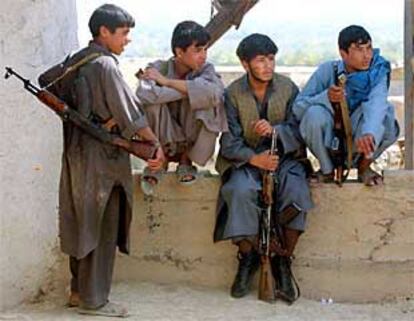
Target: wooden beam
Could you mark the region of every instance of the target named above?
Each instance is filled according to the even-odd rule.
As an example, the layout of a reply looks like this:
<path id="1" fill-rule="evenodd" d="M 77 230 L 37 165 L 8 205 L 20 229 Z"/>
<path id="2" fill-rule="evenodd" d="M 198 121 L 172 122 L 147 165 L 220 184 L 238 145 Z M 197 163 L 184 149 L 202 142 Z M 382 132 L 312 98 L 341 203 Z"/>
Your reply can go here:
<path id="1" fill-rule="evenodd" d="M 405 69 L 404 67 L 405 81 L 405 169 L 414 169 L 414 80 L 414 57 L 413 53 L 414 43 L 414 0 L 405 0 L 405 26 L 404 31 L 405 35 L 404 56 L 404 61 Z"/>

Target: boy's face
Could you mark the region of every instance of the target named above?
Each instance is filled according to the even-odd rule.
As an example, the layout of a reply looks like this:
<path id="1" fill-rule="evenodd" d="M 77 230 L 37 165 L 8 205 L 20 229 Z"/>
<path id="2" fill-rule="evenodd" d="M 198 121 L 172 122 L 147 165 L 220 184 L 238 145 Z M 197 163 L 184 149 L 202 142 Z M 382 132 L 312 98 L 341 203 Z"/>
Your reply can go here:
<path id="1" fill-rule="evenodd" d="M 265 55 L 258 55 L 256 56 L 248 62 L 246 61 L 242 61 L 242 65 L 250 77 L 258 81 L 263 82 L 269 82 L 272 78 L 276 63 L 274 54 L 269 54 Z"/>
<path id="2" fill-rule="evenodd" d="M 361 71 L 369 69 L 370 65 L 373 55 L 373 51 L 371 42 L 365 43 L 367 44 L 362 44 L 352 43 L 350 47 L 349 47 L 347 51 L 343 50 L 340 50 L 340 54 L 346 66 L 347 71 L 350 72 Z"/>
<path id="3" fill-rule="evenodd" d="M 193 71 L 199 70 L 206 62 L 207 56 L 207 45 L 201 46 L 194 43 L 188 47 L 184 50 L 181 48 L 176 48 L 176 59 L 182 64 Z"/>
<path id="4" fill-rule="evenodd" d="M 100 31 L 100 36 L 101 44 L 103 45 L 112 53 L 119 55 L 124 51 L 124 47 L 132 40 L 129 37 L 130 27 L 117 27 L 113 33 L 107 28 L 105 26 L 101 26 Z"/>

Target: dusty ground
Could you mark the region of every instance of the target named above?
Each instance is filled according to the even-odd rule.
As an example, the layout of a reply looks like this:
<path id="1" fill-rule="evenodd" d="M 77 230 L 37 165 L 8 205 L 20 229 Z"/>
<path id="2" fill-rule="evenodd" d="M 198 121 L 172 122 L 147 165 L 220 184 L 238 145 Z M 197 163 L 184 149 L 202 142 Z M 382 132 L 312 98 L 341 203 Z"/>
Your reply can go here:
<path id="1" fill-rule="evenodd" d="M 159 321 L 176 320 L 184 321 L 205 320 L 248 321 L 246 320 L 299 321 L 342 321 L 346 320 L 359 321 L 373 320 L 371 321 L 408 321 L 414 320 L 414 300 L 401 300 L 397 302 L 384 304 L 367 304 L 363 305 L 334 303 L 330 304 L 301 299 L 297 303 L 290 307 L 280 302 L 272 305 L 258 301 L 254 293 L 245 298 L 237 300 L 230 297 L 227 292 L 220 290 L 190 287 L 179 285 L 158 285 L 150 283 L 119 283 L 114 286 L 111 297 L 115 301 L 124 303 L 128 308 L 131 315 L 127 320 L 136 321 L 155 320 Z M 53 321 L 110 320 L 110 318 L 81 316 L 76 313 L 76 309 L 64 308 L 63 297 L 54 295 L 54 297 L 43 298 L 40 303 L 22 306 L 0 315 L 0 320 L 33 321 Z"/>

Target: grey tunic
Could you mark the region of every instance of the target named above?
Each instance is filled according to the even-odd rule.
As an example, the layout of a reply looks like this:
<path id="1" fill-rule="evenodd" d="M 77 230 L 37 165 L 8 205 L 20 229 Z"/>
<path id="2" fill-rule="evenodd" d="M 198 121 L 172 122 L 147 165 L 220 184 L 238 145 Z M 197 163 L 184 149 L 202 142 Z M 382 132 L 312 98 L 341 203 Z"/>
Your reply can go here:
<path id="1" fill-rule="evenodd" d="M 217 137 L 220 132 L 227 131 L 227 124 L 223 104 L 223 94 L 224 88 L 220 76 L 216 73 L 212 64 L 207 63 L 198 71 L 189 73 L 186 77 L 188 92 L 188 97 L 173 88 L 158 86 L 154 81 L 140 80 L 136 93 L 139 98 L 143 103 L 150 127 L 157 136 L 169 156 L 179 153 L 182 146 L 189 147 L 189 159 L 200 165 L 204 165 L 213 154 Z M 174 67 L 174 61 L 172 57 L 167 61 L 156 61 L 148 66 L 158 69 L 162 74 L 171 79 L 178 79 Z"/>
<path id="2" fill-rule="evenodd" d="M 249 146 L 245 140 L 237 108 L 233 106 L 229 98 L 225 94 L 225 108 L 229 125 L 229 132 L 222 135 L 220 142 L 220 156 L 231 162 L 232 166 L 223 173 L 217 208 L 217 218 L 214 236 L 215 241 L 233 238 L 246 237 L 257 235 L 259 227 L 259 219 L 263 209 L 259 205 L 260 193 L 262 189 L 262 175 L 260 170 L 247 162 L 254 155 L 262 152 L 270 148 L 270 139 L 262 139 L 256 147 Z M 290 98 L 286 103 L 286 116 L 283 122 L 272 125 L 277 129 L 279 136 L 278 144 L 282 153 L 279 166 L 276 172 L 277 184 L 275 199 L 275 209 L 278 213 L 294 202 L 302 208 L 302 212 L 287 226 L 291 228 L 302 231 L 305 229 L 306 213 L 313 206 L 303 164 L 296 160 L 294 155 L 303 145 L 298 130 L 298 124 L 290 109 L 298 91 L 292 82 L 294 89 Z M 263 116 L 263 109 L 272 95 L 279 95 L 278 89 L 272 91 L 272 86 L 269 86 L 263 105 L 256 100 L 256 106 L 250 106 L 258 109 L 259 113 Z M 242 81 L 246 91 L 253 95 L 246 76 Z"/>
<path id="3" fill-rule="evenodd" d="M 62 164 L 59 199 L 59 224 L 61 245 L 63 252 L 79 259 L 84 257 L 97 247 L 100 240 L 102 219 L 110 194 L 114 186 L 120 186 L 125 190 L 126 200 L 120 207 L 121 214 L 118 241 L 118 245 L 121 251 L 128 253 L 128 237 L 129 225 L 131 220 L 132 196 L 133 189 L 129 154 L 115 147 L 100 142 L 69 123 L 64 123 L 64 149 L 62 159 Z M 103 55 L 81 67 L 77 79 L 73 97 L 77 107 L 80 112 L 99 121 L 103 121 L 113 117 L 116 122 L 120 132 L 125 138 L 129 138 L 141 128 L 148 126 L 144 113 L 139 107 L 139 102 L 124 80 L 118 68 L 116 58 L 105 49 L 91 42 L 88 47 L 75 54 L 71 59 L 75 61 L 94 52 L 102 53 Z"/>

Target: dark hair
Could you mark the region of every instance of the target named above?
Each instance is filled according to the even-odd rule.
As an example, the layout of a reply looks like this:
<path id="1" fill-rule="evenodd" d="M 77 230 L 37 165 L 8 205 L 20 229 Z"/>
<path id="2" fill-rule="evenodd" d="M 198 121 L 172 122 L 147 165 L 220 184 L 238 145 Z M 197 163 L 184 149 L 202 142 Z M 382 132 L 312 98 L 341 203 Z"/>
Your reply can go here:
<path id="1" fill-rule="evenodd" d="M 171 48 L 174 55 L 175 55 L 175 48 L 180 48 L 185 50 L 194 43 L 197 46 L 203 46 L 207 44 L 210 39 L 210 35 L 204 27 L 197 23 L 193 21 L 183 21 L 178 24 L 174 29 L 171 42 Z"/>
<path id="2" fill-rule="evenodd" d="M 111 4 L 104 4 L 96 9 L 91 16 L 89 23 L 89 28 L 91 32 L 93 37 L 99 36 L 99 30 L 102 25 L 108 28 L 111 33 L 115 32 L 116 28 L 123 27 L 128 27 L 133 28 L 135 25 L 135 21 L 133 17 L 129 13 L 123 9 L 115 5 Z"/>
<path id="3" fill-rule="evenodd" d="M 340 31 L 338 39 L 338 45 L 341 50 L 348 51 L 349 48 L 353 43 L 358 44 L 366 44 L 371 41 L 371 37 L 370 35 L 363 27 L 355 25 L 351 25 L 347 27 Z"/>
<path id="4" fill-rule="evenodd" d="M 275 54 L 278 52 L 278 48 L 276 44 L 267 36 L 262 34 L 254 33 L 244 38 L 240 43 L 237 48 L 236 53 L 240 60 L 243 60 L 248 62 L 254 58 L 259 55 L 264 55 Z"/>

